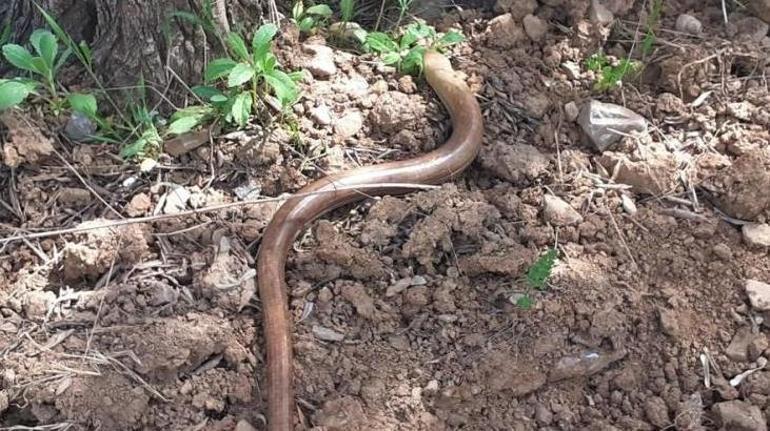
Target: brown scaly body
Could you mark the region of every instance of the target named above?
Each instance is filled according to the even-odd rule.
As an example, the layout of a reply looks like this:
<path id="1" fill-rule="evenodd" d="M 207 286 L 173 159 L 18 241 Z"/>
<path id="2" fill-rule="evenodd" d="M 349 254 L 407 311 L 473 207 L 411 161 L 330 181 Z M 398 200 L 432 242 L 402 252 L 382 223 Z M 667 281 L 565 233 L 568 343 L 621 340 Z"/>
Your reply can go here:
<path id="1" fill-rule="evenodd" d="M 427 51 L 424 57 L 424 72 L 427 81 L 439 97 L 451 116 L 453 129 L 451 137 L 440 147 L 417 158 L 364 167 L 331 175 L 306 186 L 299 193 L 326 191 L 328 192 L 292 198 L 283 203 L 267 227 L 261 241 L 257 265 L 259 292 L 263 307 L 264 330 L 267 347 L 267 371 L 268 429 L 272 431 L 288 431 L 292 429 L 292 413 L 294 409 L 292 374 L 291 317 L 289 313 L 285 274 L 285 265 L 289 249 L 299 233 L 309 222 L 338 207 L 375 195 L 407 193 L 413 189 L 368 188 L 363 192 L 350 189 L 351 186 L 393 183 L 439 184 L 452 179 L 472 163 L 480 150 L 483 133 L 483 120 L 480 108 L 472 92 L 445 56 L 434 51 Z M 346 190 L 335 190 L 344 186 Z"/>

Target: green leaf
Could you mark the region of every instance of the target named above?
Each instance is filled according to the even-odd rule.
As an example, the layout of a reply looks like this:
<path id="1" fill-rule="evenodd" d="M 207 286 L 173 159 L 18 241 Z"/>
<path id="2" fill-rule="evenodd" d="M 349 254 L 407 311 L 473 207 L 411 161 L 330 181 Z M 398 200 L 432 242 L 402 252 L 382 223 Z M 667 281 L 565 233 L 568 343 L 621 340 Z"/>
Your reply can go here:
<path id="1" fill-rule="evenodd" d="M 32 85 L 14 80 L 0 80 L 0 111 L 2 111 L 20 104 L 25 100 L 34 89 L 34 85 Z"/>
<path id="2" fill-rule="evenodd" d="M 227 58 L 222 58 L 211 61 L 207 66 L 205 74 L 205 80 L 208 82 L 218 79 L 222 78 L 228 75 L 235 66 L 236 62 L 231 59 Z"/>
<path id="3" fill-rule="evenodd" d="M 284 107 L 292 105 L 298 98 L 299 94 L 295 83 L 289 75 L 279 70 L 273 70 L 270 74 L 266 74 L 265 77 L 266 82 L 273 88 L 276 96 Z"/>
<path id="4" fill-rule="evenodd" d="M 7 44 L 2 47 L 3 54 L 7 61 L 14 66 L 20 69 L 32 72 L 40 73 L 35 67 L 33 63 L 34 56 L 25 48 L 19 45 L 13 44 Z"/>
<path id="5" fill-rule="evenodd" d="M 147 152 L 148 148 L 153 148 L 151 147 L 159 148 L 162 142 L 162 139 L 154 126 L 151 125 L 145 129 L 140 137 L 132 143 L 126 146 L 121 150 L 120 155 L 125 158 L 130 158 L 143 155 Z"/>
<path id="6" fill-rule="evenodd" d="M 325 17 L 330 17 L 333 13 L 331 8 L 325 4 L 319 4 L 308 8 L 305 13 L 309 15 L 315 15 Z"/>
<path id="7" fill-rule="evenodd" d="M 381 32 L 372 32 L 367 35 L 366 41 L 366 45 L 372 50 L 376 52 L 383 53 L 394 52 L 398 51 L 398 45 L 391 39 L 389 35 Z"/>
<path id="8" fill-rule="evenodd" d="M 182 118 L 191 117 L 204 117 L 207 115 L 211 114 L 213 110 L 210 106 L 197 105 L 193 105 L 179 110 L 174 113 L 171 117 L 172 122 Z"/>
<path id="9" fill-rule="evenodd" d="M 418 40 L 418 36 L 416 32 L 412 31 L 406 31 L 400 40 L 399 45 L 402 50 L 408 48 Z"/>
<path id="10" fill-rule="evenodd" d="M 206 101 L 210 101 L 213 97 L 218 96 L 223 94 L 220 90 L 214 87 L 208 86 L 195 86 L 191 88 L 192 92 L 200 98 Z"/>
<path id="11" fill-rule="evenodd" d="M 447 47 L 461 42 L 465 40 L 464 36 L 460 33 L 456 31 L 449 31 L 440 38 L 437 44 L 442 47 Z"/>
<path id="12" fill-rule="evenodd" d="M 307 16 L 309 17 L 304 17 L 299 23 L 299 30 L 302 32 L 307 32 L 311 30 L 314 26 L 315 25 L 315 21 L 313 17 Z"/>
<path id="13" fill-rule="evenodd" d="M 304 6 L 302 1 L 297 1 L 294 5 L 292 9 L 292 17 L 293 17 L 295 21 L 300 19 L 302 17 L 304 10 Z"/>
<path id="14" fill-rule="evenodd" d="M 73 110 L 81 113 L 92 119 L 97 117 L 97 102 L 96 97 L 90 94 L 70 93 L 67 97 L 70 106 Z"/>
<path id="15" fill-rule="evenodd" d="M 53 70 L 54 74 L 64 65 L 69 58 L 73 51 L 71 47 L 67 47 L 58 60 L 54 66 Z"/>
<path id="16" fill-rule="evenodd" d="M 250 61 L 248 50 L 245 43 L 243 39 L 239 34 L 235 33 L 229 33 L 227 42 L 230 48 L 237 57 L 242 61 Z"/>
<path id="17" fill-rule="evenodd" d="M 30 41 L 37 52 L 43 59 L 50 70 L 54 70 L 56 56 L 58 52 L 58 45 L 56 37 L 48 30 L 40 29 L 34 31 L 30 37 Z"/>
<path id="18" fill-rule="evenodd" d="M 295 82 L 299 82 L 303 80 L 305 75 L 303 71 L 299 70 L 300 71 L 296 71 L 288 73 L 288 76 Z"/>
<path id="19" fill-rule="evenodd" d="M 549 249 L 547 253 L 540 257 L 529 269 L 526 276 L 526 281 L 532 288 L 541 289 L 545 286 L 545 283 L 550 275 L 556 260 L 557 254 L 555 249 Z"/>
<path id="20" fill-rule="evenodd" d="M 169 126 L 167 133 L 173 135 L 178 135 L 186 133 L 198 126 L 203 118 L 203 116 L 198 115 L 194 116 L 188 116 L 180 118 L 172 122 Z"/>
<path id="21" fill-rule="evenodd" d="M 395 52 L 391 52 L 384 54 L 381 58 L 382 62 L 386 65 L 389 65 L 398 63 L 401 59 L 399 53 Z"/>
<path id="22" fill-rule="evenodd" d="M 251 95 L 248 91 L 237 94 L 231 109 L 231 114 L 233 119 L 240 127 L 244 127 L 248 121 L 252 107 L 252 100 Z"/>
<path id="23" fill-rule="evenodd" d="M 86 41 L 81 41 L 79 45 L 79 49 L 83 57 L 83 58 L 89 67 L 91 66 L 92 62 L 92 52 Z"/>
<path id="24" fill-rule="evenodd" d="M 273 54 L 268 52 L 264 56 L 261 61 L 256 64 L 258 72 L 263 73 L 268 73 L 276 68 L 277 62 L 277 58 Z"/>
<path id="25" fill-rule="evenodd" d="M 255 71 L 253 67 L 249 64 L 243 63 L 238 63 L 230 72 L 227 85 L 231 88 L 233 87 L 237 87 L 249 81 L 255 75 Z"/>
<path id="26" fill-rule="evenodd" d="M 426 47 L 418 46 L 411 49 L 404 57 L 401 63 L 401 68 L 404 73 L 415 75 L 421 75 L 423 68 L 423 60 L 425 49 Z"/>
<path id="27" fill-rule="evenodd" d="M 220 104 L 224 102 L 228 102 L 230 99 L 226 96 L 223 94 L 219 95 L 215 95 L 211 97 L 210 101 L 214 104 Z"/>
<path id="28" fill-rule="evenodd" d="M 523 296 L 518 298 L 516 302 L 516 305 L 520 308 L 526 310 L 530 309 L 534 304 L 534 300 L 530 297 L 526 295 Z"/>
<path id="29" fill-rule="evenodd" d="M 278 30 L 277 25 L 270 23 L 261 26 L 255 33 L 252 40 L 252 48 L 254 56 L 254 61 L 257 62 L 263 57 L 265 53 L 269 51 L 272 40 Z"/>
<path id="30" fill-rule="evenodd" d="M 355 14 L 355 0 L 340 0 L 339 4 L 341 17 L 342 21 L 346 22 L 350 22 L 354 18 Z"/>

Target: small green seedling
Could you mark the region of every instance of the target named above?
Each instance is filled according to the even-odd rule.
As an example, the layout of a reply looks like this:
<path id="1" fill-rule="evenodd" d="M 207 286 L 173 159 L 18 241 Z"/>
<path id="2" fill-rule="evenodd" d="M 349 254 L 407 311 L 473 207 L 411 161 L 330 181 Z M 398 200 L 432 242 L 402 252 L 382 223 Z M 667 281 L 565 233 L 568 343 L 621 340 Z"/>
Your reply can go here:
<path id="1" fill-rule="evenodd" d="M 192 106 L 178 111 L 172 117 L 168 133 L 174 135 L 186 133 L 205 121 L 220 116 L 224 117 L 225 121 L 234 123 L 241 127 L 245 126 L 256 105 L 269 93 L 273 94 L 284 109 L 294 104 L 299 98 L 299 90 L 296 83 L 301 79 L 301 73 L 286 73 L 282 71 L 276 57 L 271 51 L 273 39 L 279 29 L 273 24 L 264 24 L 253 34 L 250 50 L 241 36 L 236 33 L 230 33 L 227 40 L 232 56 L 214 60 L 208 64 L 205 73 L 206 86 L 197 86 L 191 90 L 207 104 Z M 212 84 L 223 82 L 226 88 L 221 90 Z"/>
<path id="2" fill-rule="evenodd" d="M 532 289 L 539 290 L 543 290 L 546 286 L 547 281 L 550 276 L 556 261 L 557 256 L 557 252 L 555 248 L 551 248 L 546 253 L 539 257 L 536 261 L 528 270 L 525 279 L 526 289 L 525 293 L 516 299 L 516 305 L 523 309 L 529 309 L 534 305 L 534 301 L 529 294 Z"/>
<path id="3" fill-rule="evenodd" d="M 52 106 L 58 110 L 59 106 L 59 95 L 57 89 L 56 74 L 70 56 L 71 52 L 68 48 L 60 56 L 57 38 L 49 30 L 39 29 L 33 32 L 29 41 L 37 55 L 33 55 L 27 48 L 16 44 L 5 44 L 2 48 L 3 55 L 7 62 L 21 70 L 29 72 L 39 80 L 45 87 L 52 99 Z M 12 85 L 14 92 L 13 98 L 7 94 L 2 98 L 8 101 L 17 100 L 21 95 L 25 96 L 17 103 L 20 103 L 31 93 L 23 94 L 23 89 L 31 89 L 31 83 L 27 81 L 27 85 L 20 86 L 18 81 Z M 6 82 L 4 87 L 6 91 L 10 88 Z"/>
<path id="4" fill-rule="evenodd" d="M 646 21 L 646 29 L 645 36 L 642 42 L 642 53 L 646 56 L 652 53 L 654 43 L 656 39 L 655 28 L 658 24 L 660 17 L 662 6 L 662 0 L 654 0 L 652 6 L 652 10 Z"/>
<path id="5" fill-rule="evenodd" d="M 292 9 L 292 20 L 298 27 L 301 33 L 305 33 L 309 32 L 315 28 L 326 23 L 333 13 L 331 8 L 325 4 L 318 4 L 305 9 L 304 4 L 302 0 L 298 0 L 294 5 Z"/>
<path id="6" fill-rule="evenodd" d="M 379 54 L 381 61 L 387 65 L 394 65 L 402 73 L 414 75 L 421 75 L 423 68 L 423 56 L 428 47 L 442 50 L 452 45 L 462 42 L 464 39 L 463 35 L 456 31 L 450 31 L 439 38 L 434 28 L 421 22 L 415 22 L 406 27 L 398 40 L 394 40 L 389 34 L 381 32 L 371 32 L 366 37 L 364 47 L 367 51 Z"/>
<path id="7" fill-rule="evenodd" d="M 600 91 L 606 91 L 622 85 L 622 82 L 636 74 L 641 68 L 641 63 L 628 59 L 621 59 L 614 66 L 604 54 L 600 52 L 593 55 L 586 60 L 586 67 L 598 74 L 598 78 L 594 85 L 595 90 Z"/>
<path id="8" fill-rule="evenodd" d="M 341 0 L 339 5 L 340 9 L 340 17 L 342 22 L 345 23 L 351 22 L 355 16 L 356 0 Z"/>

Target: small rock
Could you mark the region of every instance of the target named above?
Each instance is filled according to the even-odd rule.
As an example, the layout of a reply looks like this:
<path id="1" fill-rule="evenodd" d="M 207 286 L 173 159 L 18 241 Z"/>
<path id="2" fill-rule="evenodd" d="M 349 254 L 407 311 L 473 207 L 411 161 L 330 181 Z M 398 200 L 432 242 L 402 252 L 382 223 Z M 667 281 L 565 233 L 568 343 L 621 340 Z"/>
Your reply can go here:
<path id="1" fill-rule="evenodd" d="M 732 400 L 734 401 L 721 402 L 714 405 L 711 410 L 714 414 L 719 425 L 721 425 L 722 429 L 734 431 L 767 431 L 767 424 L 762 410 L 756 406 L 740 400 Z"/>
<path id="2" fill-rule="evenodd" d="M 623 209 L 627 214 L 631 215 L 635 215 L 638 211 L 633 199 L 632 199 L 626 195 L 622 195 L 621 198 L 621 205 Z"/>
<path id="3" fill-rule="evenodd" d="M 614 15 L 608 8 L 603 5 L 597 0 L 592 0 L 589 10 L 589 18 L 593 23 L 601 25 L 607 25 L 612 23 L 614 19 Z"/>
<path id="4" fill-rule="evenodd" d="M 70 187 L 65 187 L 59 190 L 58 200 L 61 204 L 68 205 L 81 205 L 86 204 L 92 200 L 93 198 L 90 193 L 87 189 Z"/>
<path id="5" fill-rule="evenodd" d="M 49 309 L 56 303 L 56 296 L 53 292 L 47 291 L 28 291 L 24 297 L 23 309 L 26 315 L 30 320 L 43 320 L 47 314 Z"/>
<path id="6" fill-rule="evenodd" d="M 624 350 L 619 350 L 614 352 L 607 352 L 589 351 L 577 356 L 570 356 L 561 358 L 556 364 L 549 374 L 548 381 L 553 383 L 562 380 L 585 376 L 589 376 L 594 374 L 626 356 L 627 352 Z"/>
<path id="7" fill-rule="evenodd" d="M 726 107 L 727 113 L 739 120 L 746 121 L 751 121 L 752 115 L 757 109 L 757 107 L 751 103 L 746 101 L 742 101 L 740 102 L 736 102 L 728 103 Z"/>
<path id="8" fill-rule="evenodd" d="M 523 18 L 522 23 L 524 27 L 524 31 L 531 40 L 535 42 L 539 42 L 542 41 L 548 29 L 547 23 L 543 20 L 535 15 L 529 14 Z"/>
<path id="9" fill-rule="evenodd" d="M 178 291 L 172 287 L 168 285 L 164 284 L 156 284 L 153 289 L 148 300 L 148 304 L 154 307 L 162 306 L 162 305 L 175 303 L 179 295 Z"/>
<path id="10" fill-rule="evenodd" d="M 535 146 L 524 144 L 510 144 L 503 142 L 498 142 L 490 146 L 485 146 L 479 157 L 481 165 L 495 175 L 514 184 L 520 184 L 534 180 L 548 171 L 550 164 L 550 158 L 542 153 Z"/>
<path id="11" fill-rule="evenodd" d="M 732 259 L 733 255 L 732 251 L 728 245 L 723 243 L 715 245 L 712 249 L 713 253 L 718 257 L 723 260 L 728 260 Z"/>
<path id="12" fill-rule="evenodd" d="M 547 426 L 551 424 L 553 420 L 553 413 L 547 407 L 540 403 L 538 403 L 535 408 L 535 419 L 538 423 L 543 426 Z"/>
<path id="13" fill-rule="evenodd" d="M 411 94 L 416 92 L 417 88 L 416 84 L 413 79 L 411 75 L 405 75 L 400 77 L 398 81 L 398 90 L 406 94 Z"/>
<path id="14" fill-rule="evenodd" d="M 152 203 L 150 197 L 144 193 L 140 193 L 133 196 L 131 200 L 125 208 L 127 214 L 132 217 L 136 217 L 144 215 L 150 210 Z"/>
<path id="15" fill-rule="evenodd" d="M 312 326 L 312 331 L 315 337 L 321 340 L 326 341 L 338 342 L 344 340 L 344 334 L 338 332 L 328 328 L 317 325 Z"/>
<path id="16" fill-rule="evenodd" d="M 321 104 L 310 111 L 310 116 L 313 121 L 317 124 L 323 126 L 328 125 L 332 123 L 332 118 L 330 110 L 325 104 Z"/>
<path id="17" fill-rule="evenodd" d="M 411 286 L 412 280 L 411 278 L 405 278 L 400 280 L 399 280 L 394 284 L 390 286 L 386 289 L 386 297 L 391 297 L 397 295 L 405 290 L 410 286 Z"/>
<path id="18" fill-rule="evenodd" d="M 404 298 L 405 302 L 411 305 L 419 306 L 423 306 L 429 304 L 429 298 L 428 293 L 426 287 L 413 287 L 404 292 Z"/>
<path id="19" fill-rule="evenodd" d="M 757 17 L 749 16 L 741 19 L 733 23 L 730 23 L 729 32 L 736 36 L 743 37 L 755 42 L 760 42 L 767 36 L 770 25 Z"/>
<path id="20" fill-rule="evenodd" d="M 653 396 L 646 401 L 644 407 L 646 416 L 650 423 L 659 429 L 663 429 L 671 423 L 666 402 L 661 397 Z"/>
<path id="21" fill-rule="evenodd" d="M 675 29 L 680 32 L 685 33 L 692 35 L 699 35 L 702 30 L 702 23 L 698 19 L 691 15 L 687 14 L 683 14 L 678 17 L 675 25 Z"/>
<path id="22" fill-rule="evenodd" d="M 750 279 L 745 281 L 745 289 L 752 306 L 756 311 L 766 311 L 770 310 L 770 284 Z"/>
<path id="23" fill-rule="evenodd" d="M 337 68 L 334 61 L 334 53 L 332 49 L 324 45 L 312 44 L 303 45 L 303 51 L 313 54 L 304 64 L 304 68 L 308 70 L 316 79 L 327 79 L 337 73 Z"/>
<path id="24" fill-rule="evenodd" d="M 332 300 L 334 296 L 332 291 L 328 287 L 324 287 L 319 291 L 318 296 L 318 301 L 323 303 L 327 303 L 331 301 Z"/>
<path id="25" fill-rule="evenodd" d="M 344 115 L 335 122 L 334 127 L 335 132 L 340 138 L 347 139 L 353 137 L 363 126 L 363 117 L 357 110 Z"/>
<path id="26" fill-rule="evenodd" d="M 576 80 L 580 79 L 582 75 L 580 67 L 576 62 L 570 61 L 565 61 L 561 66 L 567 74 L 568 78 L 572 80 Z M 573 104 L 577 108 L 576 104 L 573 102 L 568 102 Z M 577 117 L 577 115 L 574 116 Z"/>
<path id="27" fill-rule="evenodd" d="M 234 431 L 257 431 L 257 428 L 256 428 L 248 422 L 247 421 L 242 419 L 236 424 L 235 429 Z"/>
<path id="28" fill-rule="evenodd" d="M 166 214 L 172 214 L 180 212 L 184 210 L 192 194 L 188 189 L 182 186 L 176 186 L 165 194 L 165 203 L 162 211 Z"/>
<path id="29" fill-rule="evenodd" d="M 420 275 L 415 275 L 411 280 L 411 286 L 420 286 L 428 284 L 426 278 Z"/>
<path id="30" fill-rule="evenodd" d="M 623 137 L 615 131 L 625 134 L 631 134 L 635 132 L 645 132 L 647 128 L 647 121 L 640 115 L 624 107 L 614 104 L 591 100 L 583 106 L 577 121 L 598 151 L 604 151 Z"/>
<path id="31" fill-rule="evenodd" d="M 575 224 L 582 222 L 583 218 L 579 213 L 566 202 L 558 197 L 547 194 L 544 197 L 543 216 L 546 221 L 556 226 L 565 226 Z"/>
<path id="32" fill-rule="evenodd" d="M 564 104 L 564 111 L 567 121 L 571 122 L 575 122 L 579 115 L 580 110 L 576 103 L 573 101 Z"/>
<path id="33" fill-rule="evenodd" d="M 504 48 L 510 48 L 515 46 L 524 40 L 527 36 L 521 25 L 517 23 L 511 13 L 507 13 L 496 17 L 488 22 L 487 35 L 487 43 L 493 47 Z"/>
<path id="34" fill-rule="evenodd" d="M 746 362 L 748 359 L 748 346 L 754 337 L 749 327 L 742 327 L 735 334 L 725 351 L 725 355 L 733 361 L 742 362 Z"/>
<path id="35" fill-rule="evenodd" d="M 67 137 L 74 141 L 86 141 L 95 134 L 97 127 L 93 121 L 81 113 L 77 112 L 73 112 L 65 125 L 64 132 Z"/>
<path id="36" fill-rule="evenodd" d="M 763 247 L 770 247 L 770 225 L 766 224 L 749 223 L 742 226 L 742 232 L 744 241 L 750 246 Z"/>

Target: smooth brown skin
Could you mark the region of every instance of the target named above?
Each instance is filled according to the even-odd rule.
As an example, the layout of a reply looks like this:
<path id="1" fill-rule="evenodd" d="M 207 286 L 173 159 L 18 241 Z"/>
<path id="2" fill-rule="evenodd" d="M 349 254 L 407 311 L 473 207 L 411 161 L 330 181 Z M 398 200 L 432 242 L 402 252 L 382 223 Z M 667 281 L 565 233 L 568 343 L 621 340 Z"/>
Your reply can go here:
<path id="1" fill-rule="evenodd" d="M 336 208 L 375 195 L 393 195 L 406 193 L 414 189 L 374 188 L 361 191 L 348 189 L 334 191 L 339 187 L 390 183 L 439 184 L 454 178 L 473 162 L 480 150 L 483 133 L 483 120 L 480 107 L 470 89 L 444 56 L 434 51 L 427 51 L 424 57 L 424 71 L 427 81 L 439 97 L 451 116 L 453 128 L 452 135 L 444 145 L 422 156 L 412 159 L 359 168 L 330 175 L 303 188 L 299 193 L 325 191 L 329 192 L 291 198 L 282 204 L 265 230 L 261 243 L 257 264 L 259 292 L 263 306 L 264 328 L 267 347 L 267 373 L 268 431 L 288 431 L 292 429 L 294 404 L 292 382 L 291 317 L 288 310 L 287 290 L 285 283 L 285 265 L 289 248 L 306 224 Z"/>

